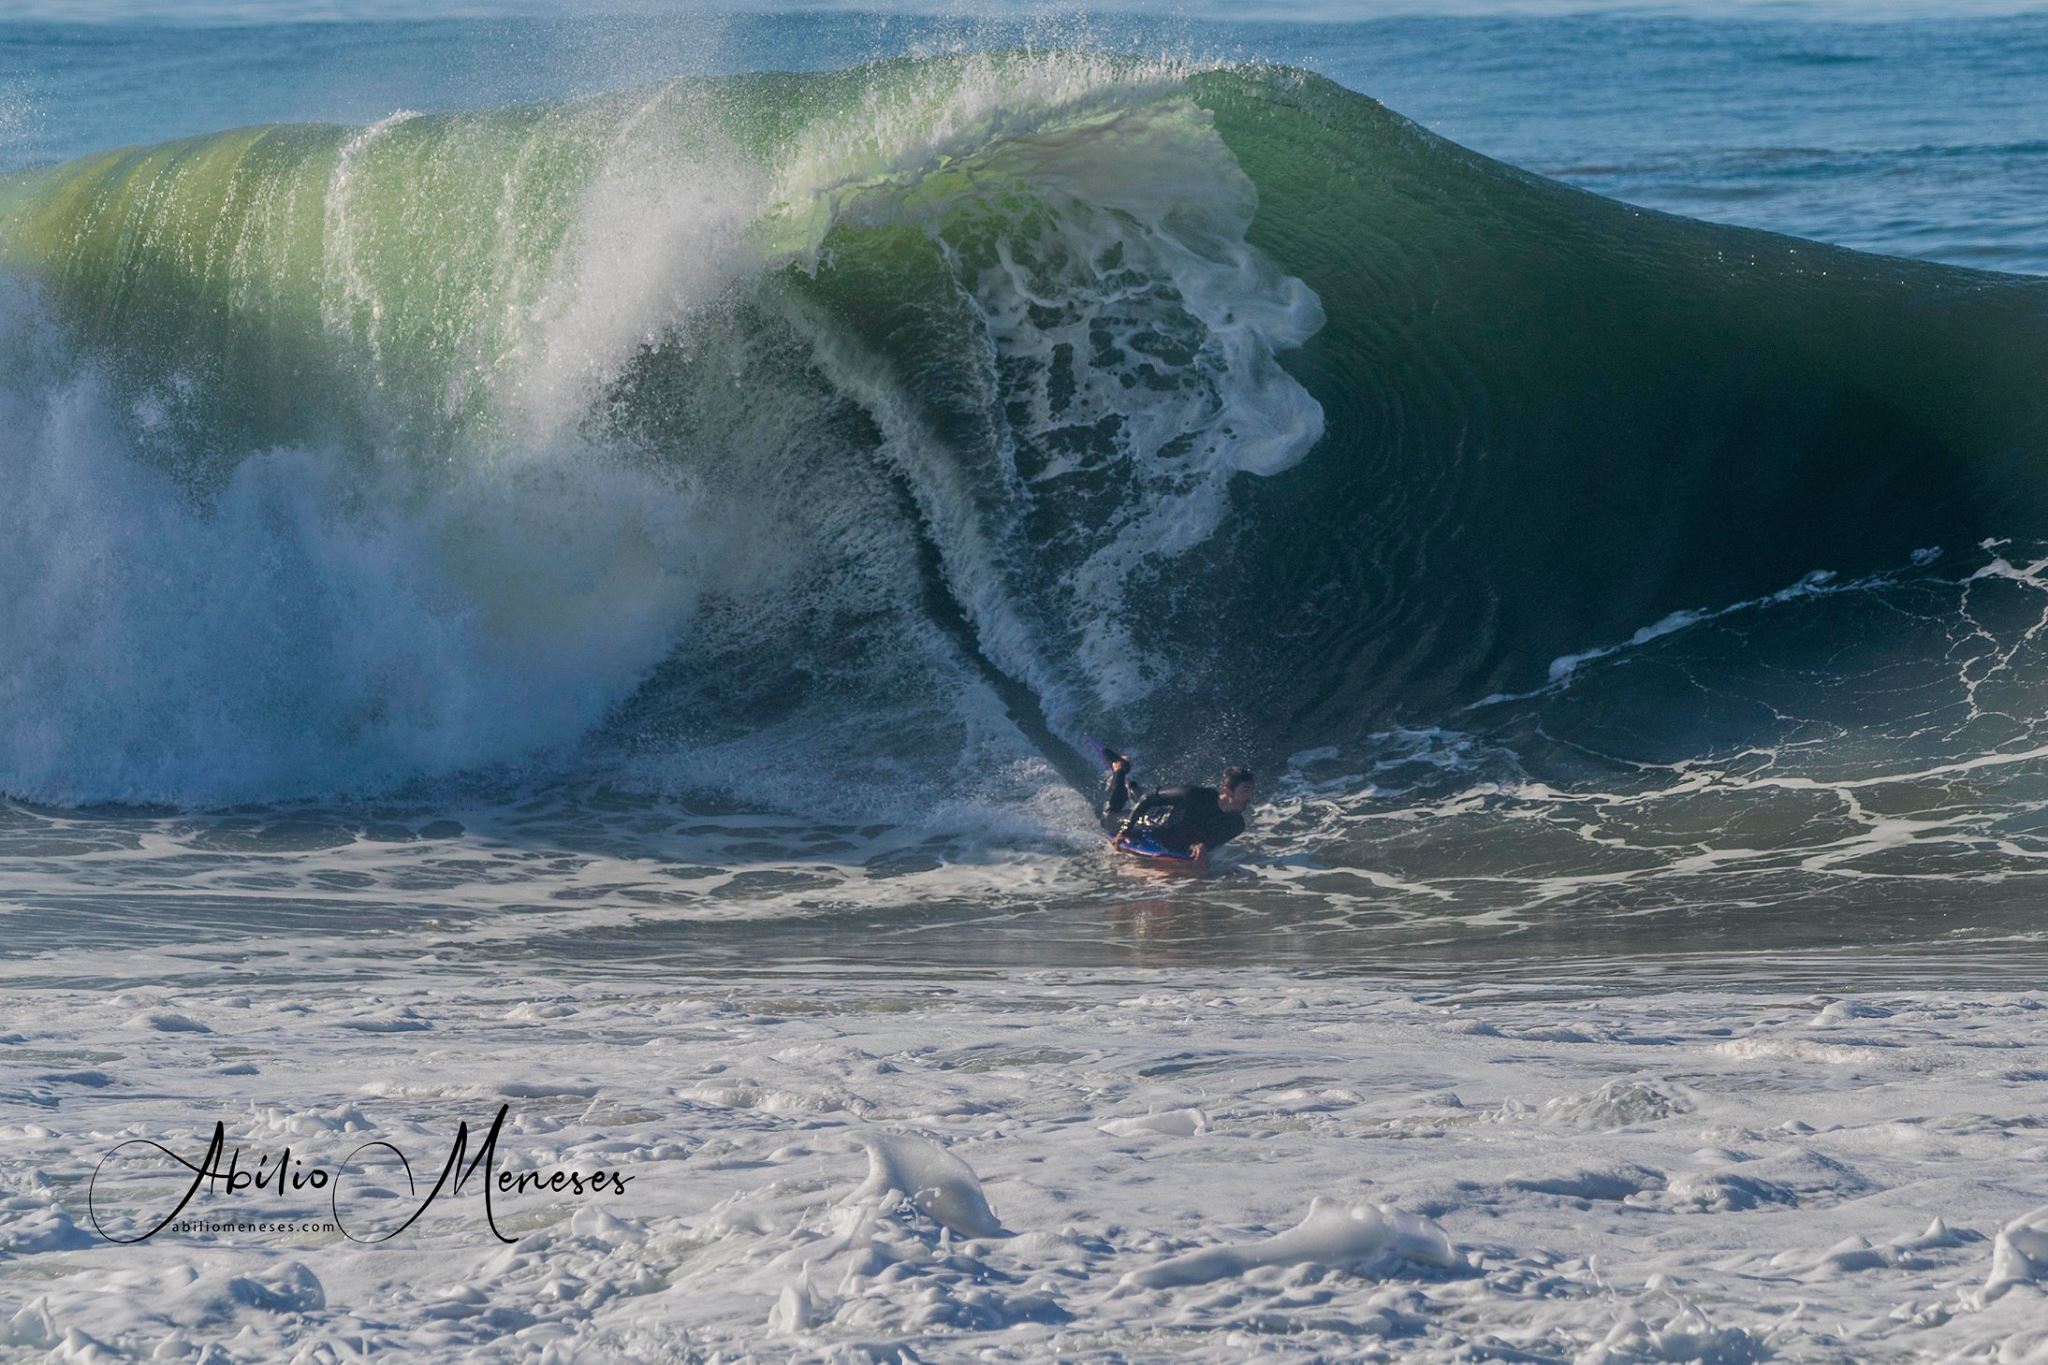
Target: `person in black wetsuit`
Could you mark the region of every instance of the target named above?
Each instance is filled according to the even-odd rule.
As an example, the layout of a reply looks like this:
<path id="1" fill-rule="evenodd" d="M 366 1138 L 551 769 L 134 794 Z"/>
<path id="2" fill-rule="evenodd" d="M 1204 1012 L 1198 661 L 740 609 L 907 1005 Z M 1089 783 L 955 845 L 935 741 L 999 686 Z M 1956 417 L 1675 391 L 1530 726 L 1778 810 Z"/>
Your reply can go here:
<path id="1" fill-rule="evenodd" d="M 1130 799 L 1130 758 L 1113 754 L 1102 816 L 1117 838 L 1142 833 L 1162 847 L 1201 856 L 1244 831 L 1244 815 L 1254 796 L 1254 775 L 1247 769 L 1233 765 L 1224 769 L 1218 787 L 1190 786 L 1162 788 L 1140 798 L 1125 817 L 1123 812 Z"/>

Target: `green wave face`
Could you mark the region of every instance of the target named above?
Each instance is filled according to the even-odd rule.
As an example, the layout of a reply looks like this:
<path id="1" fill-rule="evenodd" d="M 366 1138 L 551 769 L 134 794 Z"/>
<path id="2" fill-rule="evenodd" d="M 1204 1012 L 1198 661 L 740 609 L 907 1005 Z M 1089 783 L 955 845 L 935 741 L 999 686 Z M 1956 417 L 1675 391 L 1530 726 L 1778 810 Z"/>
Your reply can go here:
<path id="1" fill-rule="evenodd" d="M 1547 661 L 1678 610 L 1766 593 L 1818 566 L 1850 571 L 2029 525 L 2040 514 L 2045 292 L 2037 282 L 1900 262 L 1638 211 L 1487 161 L 1317 77 L 1280 69 L 1202 70 L 1057 53 L 896 62 L 823 75 L 754 75 L 553 106 L 388 119 L 367 129 L 283 125 L 102 154 L 0 185 L 0 250 L 106 387 L 121 439 L 198 501 L 229 497 L 281 448 L 318 463 L 341 505 L 382 507 L 420 536 L 418 614 L 466 623 L 449 670 L 506 669 L 553 720 L 509 735 L 419 703 L 395 729 L 388 678 L 320 704 L 348 720 L 311 751 L 279 745 L 257 789 L 346 751 L 381 755 L 360 781 L 474 764 L 611 719 L 616 734 L 684 736 L 704 764 L 740 763 L 742 737 L 783 732 L 832 773 L 879 775 L 908 753 L 987 767 L 993 726 L 1070 739 L 1104 724 L 1172 752 L 1285 752 L 1541 680 Z M 94 773 L 78 789 L 179 793 L 181 728 L 163 743 L 58 741 L 20 771 Z M 307 723 L 285 707 L 244 727 Z"/>

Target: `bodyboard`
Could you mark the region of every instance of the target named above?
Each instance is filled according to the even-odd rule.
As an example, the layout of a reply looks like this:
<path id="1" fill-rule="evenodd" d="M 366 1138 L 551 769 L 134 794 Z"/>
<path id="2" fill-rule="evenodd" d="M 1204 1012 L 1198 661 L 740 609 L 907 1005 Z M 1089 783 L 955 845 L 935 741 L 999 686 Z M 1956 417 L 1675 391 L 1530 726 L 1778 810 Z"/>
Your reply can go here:
<path id="1" fill-rule="evenodd" d="M 1134 834 L 1127 837 L 1110 837 L 1111 846 L 1119 852 L 1148 863 L 1186 867 L 1199 864 L 1201 859 L 1189 851 L 1169 849 L 1155 842 L 1145 834 Z"/>

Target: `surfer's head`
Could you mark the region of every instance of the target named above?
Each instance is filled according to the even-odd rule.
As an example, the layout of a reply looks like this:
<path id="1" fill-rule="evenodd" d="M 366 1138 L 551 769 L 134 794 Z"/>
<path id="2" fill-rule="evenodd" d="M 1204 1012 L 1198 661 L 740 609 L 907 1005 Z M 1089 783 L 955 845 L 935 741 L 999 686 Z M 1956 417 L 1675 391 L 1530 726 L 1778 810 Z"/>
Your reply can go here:
<path id="1" fill-rule="evenodd" d="M 1239 813 L 1248 808 L 1253 800 L 1255 785 L 1254 774 L 1248 768 L 1233 765 L 1224 767 L 1218 789 L 1218 805 L 1224 812 Z"/>

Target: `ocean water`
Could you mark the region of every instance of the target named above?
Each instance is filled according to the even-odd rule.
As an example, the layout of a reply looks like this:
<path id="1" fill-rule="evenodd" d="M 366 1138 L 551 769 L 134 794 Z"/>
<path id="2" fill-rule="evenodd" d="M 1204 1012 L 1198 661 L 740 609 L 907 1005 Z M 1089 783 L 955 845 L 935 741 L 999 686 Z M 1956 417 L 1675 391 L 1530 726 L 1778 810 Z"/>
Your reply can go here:
<path id="1" fill-rule="evenodd" d="M 1906 953 L 1968 975 L 2036 944 L 2043 787 L 2040 433 L 2048 22 L 2029 14 L 1939 20 L 1744 10 L 1388 17 L 1352 23 L 1117 14 L 1030 19 L 766 13 L 575 20 L 516 15 L 344 23 L 11 22 L 0 28 L 8 428 L 0 855 L 14 953 L 107 933 L 119 941 L 462 929 L 493 951 L 619 965 L 770 958 L 1062 963 L 1121 957 L 1415 965 L 1753 957 L 1797 973 L 1803 953 Z M 1164 886 L 1105 857 L 1088 811 L 1093 735 L 1134 749 L 1151 780 L 1199 778 L 1229 759 L 1265 773 L 1260 815 L 1212 880 Z M 1123 908 L 1174 906 L 1170 931 L 1132 936 Z"/>
<path id="2" fill-rule="evenodd" d="M 599 20 L 541 4 L 28 3 L 0 18 L 0 1356 L 70 1360 L 1472 1360 L 2048 1360 L 2048 1212 L 2040 1200 L 2048 669 L 2048 16 L 2003 4 L 1396 5 L 691 13 L 651 2 Z M 1199 878 L 1114 860 L 1092 813 L 1096 740 L 1130 750 L 1151 782 L 1259 770 L 1252 826 Z M 490 1144 L 498 1203 L 438 1185 L 401 1236 L 365 1245 L 426 1183 L 365 1151 L 434 1163 L 459 1133 Z M 142 1241 L 214 1140 L 250 1171 L 340 1172 L 334 1181 L 199 1190 L 187 1225 Z M 522 1183 L 573 1170 L 631 1177 L 591 1195 Z"/>

